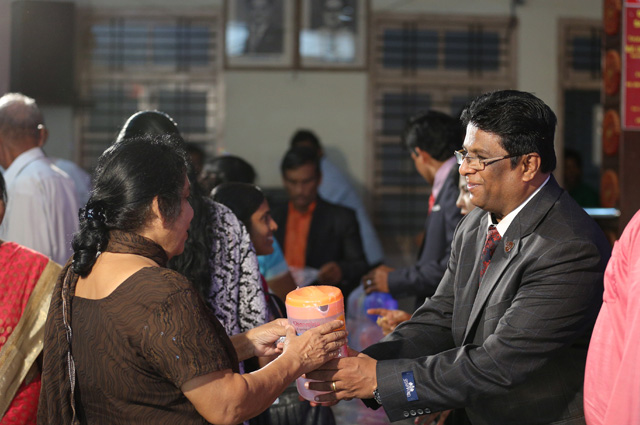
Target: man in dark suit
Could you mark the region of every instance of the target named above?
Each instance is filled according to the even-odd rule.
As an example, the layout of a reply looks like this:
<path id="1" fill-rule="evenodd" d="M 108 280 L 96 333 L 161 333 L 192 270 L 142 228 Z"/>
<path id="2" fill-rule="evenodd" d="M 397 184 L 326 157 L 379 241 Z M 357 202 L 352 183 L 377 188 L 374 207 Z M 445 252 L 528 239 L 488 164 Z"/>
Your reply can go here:
<path id="1" fill-rule="evenodd" d="M 432 187 L 429 203 L 429 209 L 424 229 L 424 239 L 416 264 L 410 267 L 395 269 L 385 265 L 378 266 L 362 278 L 366 293 L 377 291 L 390 293 L 394 298 L 416 296 L 416 307 L 421 306 L 426 297 L 433 295 L 445 271 L 450 252 L 454 231 L 461 217 L 460 209 L 456 205 L 458 194 L 459 174 L 453 152 L 461 147 L 463 137 L 459 121 L 441 112 L 430 111 L 409 120 L 401 139 L 410 153 L 417 171 Z"/>
<path id="2" fill-rule="evenodd" d="M 353 210 L 324 201 L 318 195 L 318 189 L 321 179 L 318 157 L 313 149 L 299 146 L 291 148 L 282 159 L 281 170 L 284 185 L 289 197 L 289 203 L 273 208 L 272 216 L 278 226 L 275 236 L 283 249 L 286 260 L 290 267 L 309 267 L 318 269 L 317 283 L 340 287 L 345 297 L 358 284 L 361 277 L 369 268 L 363 249 L 357 219 Z"/>
<path id="3" fill-rule="evenodd" d="M 476 208 L 462 219 L 456 231 L 447 270 L 435 294 L 420 307 L 409 321 L 403 323 L 383 341 L 352 357 L 329 362 L 323 368 L 306 376 L 323 381 L 311 385 L 311 389 L 332 392 L 318 397 L 322 401 L 359 397 L 370 406 L 382 405 L 392 421 L 463 406 L 472 424 L 584 424 L 582 394 L 585 362 L 589 337 L 601 303 L 603 274 L 610 252 L 610 247 L 601 230 L 557 183 L 551 174 L 556 164 L 553 141 L 557 118 L 548 106 L 531 94 L 511 90 L 485 94 L 474 100 L 462 114 L 467 133 L 462 150 L 456 155 Z"/>

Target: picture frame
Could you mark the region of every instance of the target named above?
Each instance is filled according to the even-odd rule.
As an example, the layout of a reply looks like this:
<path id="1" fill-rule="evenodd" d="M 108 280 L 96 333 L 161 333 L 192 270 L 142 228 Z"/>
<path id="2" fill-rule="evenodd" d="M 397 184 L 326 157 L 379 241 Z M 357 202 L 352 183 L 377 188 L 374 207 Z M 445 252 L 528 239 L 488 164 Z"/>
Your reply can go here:
<path id="1" fill-rule="evenodd" d="M 299 47 L 298 51 L 300 68 L 307 69 L 333 69 L 342 70 L 349 69 L 360 70 L 365 68 L 367 53 L 367 37 L 369 10 L 369 0 L 301 0 L 299 40 Z"/>
<path id="2" fill-rule="evenodd" d="M 224 35 L 224 59 L 226 68 L 293 68 L 295 59 L 296 11 L 296 0 L 225 0 L 224 5 L 225 28 Z"/>

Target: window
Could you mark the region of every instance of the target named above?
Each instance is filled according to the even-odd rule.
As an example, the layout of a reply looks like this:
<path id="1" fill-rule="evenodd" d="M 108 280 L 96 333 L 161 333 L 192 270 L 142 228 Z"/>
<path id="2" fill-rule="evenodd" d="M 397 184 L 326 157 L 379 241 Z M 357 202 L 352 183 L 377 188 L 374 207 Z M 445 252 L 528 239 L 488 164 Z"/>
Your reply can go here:
<path id="1" fill-rule="evenodd" d="M 603 34 L 601 21 L 575 20 L 560 20 L 559 33 L 560 37 L 559 46 L 559 66 L 562 107 L 558 114 L 559 122 L 558 132 L 562 141 L 561 145 L 578 153 L 582 161 L 582 177 L 585 183 L 596 191 L 600 184 L 600 170 L 602 158 L 601 128 L 603 113 L 600 88 L 602 83 L 601 62 L 601 50 Z M 563 153 L 557 152 L 558 158 Z"/>
<path id="2" fill-rule="evenodd" d="M 560 65 L 561 79 L 563 87 L 569 87 L 599 89 L 601 82 L 601 57 L 602 31 L 600 22 L 564 20 L 560 22 L 560 35 L 561 39 L 559 44 L 561 51 L 560 57 L 561 61 Z"/>
<path id="3" fill-rule="evenodd" d="M 514 22 L 508 18 L 459 17 L 426 15 L 400 15 L 381 13 L 373 18 L 371 72 L 370 84 L 373 151 L 372 170 L 374 217 L 381 236 L 413 236 L 422 229 L 427 212 L 430 187 L 416 171 L 409 154 L 401 144 L 400 135 L 408 118 L 433 108 L 456 116 L 471 99 L 487 91 L 515 87 L 515 73 Z"/>
<path id="4" fill-rule="evenodd" d="M 142 16 L 132 12 L 131 16 L 111 16 L 98 13 L 82 21 L 89 22 L 83 29 L 81 52 L 82 63 L 81 92 L 83 100 L 79 115 L 80 139 L 80 163 L 87 169 L 93 168 L 98 157 L 113 141 L 125 120 L 137 110 L 156 109 L 166 112 L 174 118 L 186 140 L 198 143 L 211 152 L 217 140 L 220 103 L 218 78 L 220 73 L 219 48 L 219 20 L 217 16 Z"/>

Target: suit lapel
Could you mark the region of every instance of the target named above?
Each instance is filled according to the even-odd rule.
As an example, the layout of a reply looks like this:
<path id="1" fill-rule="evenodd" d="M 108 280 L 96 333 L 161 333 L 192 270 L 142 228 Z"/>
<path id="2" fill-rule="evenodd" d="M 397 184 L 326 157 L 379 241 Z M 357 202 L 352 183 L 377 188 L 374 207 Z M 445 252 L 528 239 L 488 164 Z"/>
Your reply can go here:
<path id="1" fill-rule="evenodd" d="M 472 233 L 469 238 L 469 242 L 463 244 L 458 260 L 460 277 L 456 279 L 458 289 L 456 291 L 456 306 L 461 306 L 461 308 L 456 308 L 454 316 L 456 324 L 453 329 L 461 329 L 453 335 L 457 344 L 461 345 L 464 338 L 468 332 L 469 317 L 471 316 L 479 287 L 480 262 L 476 258 L 482 250 L 486 237 L 487 219 L 487 213 L 478 209 L 476 211 L 482 215 L 475 230 L 475 238 Z M 473 210 L 470 214 L 474 214 Z"/>
<path id="2" fill-rule="evenodd" d="M 552 175 L 549 181 L 540 191 L 518 214 L 514 219 L 499 243 L 483 278 L 479 285 L 464 334 L 463 343 L 473 338 L 472 332 L 483 312 L 486 304 L 495 287 L 500 283 L 500 279 L 509 265 L 518 255 L 521 249 L 521 241 L 535 229 L 559 197 L 562 191 Z M 485 213 L 485 217 L 481 221 L 476 242 L 476 266 L 473 271 L 469 281 L 478 281 L 480 257 L 486 237 L 486 226 L 488 218 Z M 465 292 L 470 293 L 471 288 Z"/>
<path id="3" fill-rule="evenodd" d="M 445 214 L 440 204 L 450 190 L 455 189 L 456 193 L 458 191 L 459 171 L 458 172 L 459 167 L 454 166 L 449 173 L 446 178 L 448 180 L 450 179 L 455 181 L 453 185 L 450 185 L 445 181 L 434 203 L 434 206 L 430 214 L 427 215 L 424 227 L 424 236 L 423 241 L 418 251 L 417 260 L 418 262 L 422 258 L 422 254 L 426 246 L 429 235 L 429 230 L 430 224 L 433 219 L 434 215 Z"/>
<path id="4" fill-rule="evenodd" d="M 520 250 L 520 238 L 511 238 L 508 231 L 499 243 L 488 267 L 481 281 L 479 281 L 480 265 L 480 261 L 477 261 L 477 267 L 473 268 L 478 283 L 476 296 L 467 323 L 463 340 L 466 343 L 468 338 L 472 337 L 471 332 L 475 327 L 475 323 L 481 316 L 487 302 L 494 289 L 499 283 L 501 277 L 513 259 L 516 258 Z M 482 251 L 486 235 L 483 235 L 478 253 Z M 514 223 L 509 227 L 510 231 Z"/>

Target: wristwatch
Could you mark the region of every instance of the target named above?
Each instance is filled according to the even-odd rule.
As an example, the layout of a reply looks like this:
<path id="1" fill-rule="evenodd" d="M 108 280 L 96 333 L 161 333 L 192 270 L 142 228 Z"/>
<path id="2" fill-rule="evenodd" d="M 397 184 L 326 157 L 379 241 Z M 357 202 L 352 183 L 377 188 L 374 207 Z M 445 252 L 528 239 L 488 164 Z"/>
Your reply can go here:
<path id="1" fill-rule="evenodd" d="M 379 393 L 378 388 L 377 388 L 373 390 L 373 397 L 378 404 L 381 405 L 382 405 L 382 402 L 381 397 Z"/>

